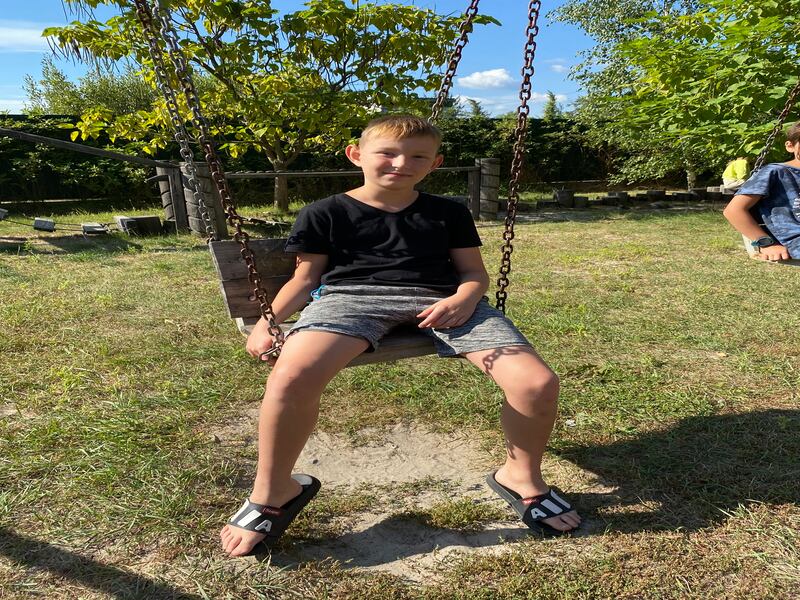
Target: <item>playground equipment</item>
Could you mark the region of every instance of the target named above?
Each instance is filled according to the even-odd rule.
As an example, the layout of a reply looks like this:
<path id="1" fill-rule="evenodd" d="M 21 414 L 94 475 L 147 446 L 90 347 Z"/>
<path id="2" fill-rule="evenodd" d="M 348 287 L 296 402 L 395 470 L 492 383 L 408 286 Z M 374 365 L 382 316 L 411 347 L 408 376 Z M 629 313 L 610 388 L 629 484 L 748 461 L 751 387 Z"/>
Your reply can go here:
<path id="1" fill-rule="evenodd" d="M 154 63 L 158 86 L 165 100 L 185 164 L 188 185 L 196 202 L 210 242 L 209 246 L 220 277 L 223 294 L 231 317 L 239 320 L 240 329 L 246 332 L 249 325 L 263 317 L 269 325 L 269 332 L 277 341 L 273 353 L 278 354 L 283 341 L 283 332 L 276 322 L 270 299 L 291 274 L 293 262 L 278 251 L 286 240 L 271 239 L 255 243 L 242 228 L 244 219 L 239 215 L 221 163 L 212 142 L 186 58 L 181 50 L 173 24 L 160 0 L 133 0 L 146 38 L 150 56 Z M 523 66 L 510 184 L 496 297 L 496 306 L 504 312 L 511 269 L 515 221 L 519 197 L 519 185 L 532 89 L 531 83 L 541 2 L 534 0 L 529 3 Z M 177 97 L 181 91 L 191 112 L 193 125 L 207 164 L 209 174 L 224 209 L 228 224 L 235 229 L 232 242 L 220 241 L 204 200 L 199 168 L 194 161 L 185 122 L 179 111 Z M 410 334 L 390 334 L 378 351 L 358 358 L 350 364 L 391 360 L 433 353 L 433 344 L 428 338 L 417 332 Z M 431 122 L 436 120 L 449 93 L 455 73 L 478 10 L 479 0 L 472 0 L 465 13 L 459 36 L 451 56 L 430 116 Z M 180 92 L 174 89 L 170 72 L 180 84 Z"/>

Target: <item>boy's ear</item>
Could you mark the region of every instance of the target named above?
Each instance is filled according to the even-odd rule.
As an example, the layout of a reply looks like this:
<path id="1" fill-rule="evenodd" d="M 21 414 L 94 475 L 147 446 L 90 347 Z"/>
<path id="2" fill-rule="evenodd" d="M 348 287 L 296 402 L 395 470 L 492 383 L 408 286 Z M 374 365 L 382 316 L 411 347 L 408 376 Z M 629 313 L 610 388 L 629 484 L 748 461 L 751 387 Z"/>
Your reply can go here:
<path id="1" fill-rule="evenodd" d="M 346 147 L 345 152 L 346 157 L 354 164 L 359 167 L 360 157 L 360 149 L 358 145 L 354 144 L 351 144 Z"/>
<path id="2" fill-rule="evenodd" d="M 444 158 L 442 154 L 438 154 L 435 159 L 433 164 L 431 168 L 431 170 L 438 168 L 442 165 Z"/>

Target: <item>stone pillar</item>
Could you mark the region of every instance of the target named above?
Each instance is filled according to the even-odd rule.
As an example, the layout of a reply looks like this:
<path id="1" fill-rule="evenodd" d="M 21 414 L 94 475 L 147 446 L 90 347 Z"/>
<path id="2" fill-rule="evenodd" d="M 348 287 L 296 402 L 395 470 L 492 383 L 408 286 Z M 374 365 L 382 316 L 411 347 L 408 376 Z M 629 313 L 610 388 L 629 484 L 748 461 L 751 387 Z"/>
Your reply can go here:
<path id="1" fill-rule="evenodd" d="M 500 160 L 495 158 L 485 158 L 481 159 L 477 159 L 476 164 L 481 168 L 480 187 L 480 205 L 479 216 L 481 220 L 496 220 L 499 210 Z"/>
<path id="2" fill-rule="evenodd" d="M 208 213 L 211 226 L 216 234 L 217 239 L 229 239 L 225 215 L 215 186 L 210 176 L 210 170 L 206 164 L 195 162 L 201 189 L 204 204 Z M 194 197 L 193 191 L 189 188 L 188 170 L 185 162 L 181 162 L 182 185 L 183 189 L 189 228 L 193 232 L 205 237 L 206 231 L 201 216 L 200 208 Z"/>

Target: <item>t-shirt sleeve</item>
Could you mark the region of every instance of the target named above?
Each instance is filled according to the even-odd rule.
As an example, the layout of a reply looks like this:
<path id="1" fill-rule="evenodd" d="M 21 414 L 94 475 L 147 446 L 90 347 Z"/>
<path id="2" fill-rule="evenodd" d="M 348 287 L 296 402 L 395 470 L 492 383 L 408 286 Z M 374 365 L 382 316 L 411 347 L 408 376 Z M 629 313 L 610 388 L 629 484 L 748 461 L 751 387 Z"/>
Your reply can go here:
<path id="1" fill-rule="evenodd" d="M 773 170 L 770 168 L 763 168 L 753 175 L 737 190 L 736 194 L 767 196 L 769 193 Z"/>
<path id="2" fill-rule="evenodd" d="M 459 248 L 480 247 L 482 243 L 470 211 L 463 205 L 459 203 L 453 202 L 452 207 L 448 216 L 449 248 Z"/>
<path id="3" fill-rule="evenodd" d="M 307 206 L 300 210 L 284 248 L 284 252 L 291 253 L 305 252 L 316 254 L 330 254 L 331 250 L 330 229 L 330 214 L 319 205 L 315 203 Z"/>

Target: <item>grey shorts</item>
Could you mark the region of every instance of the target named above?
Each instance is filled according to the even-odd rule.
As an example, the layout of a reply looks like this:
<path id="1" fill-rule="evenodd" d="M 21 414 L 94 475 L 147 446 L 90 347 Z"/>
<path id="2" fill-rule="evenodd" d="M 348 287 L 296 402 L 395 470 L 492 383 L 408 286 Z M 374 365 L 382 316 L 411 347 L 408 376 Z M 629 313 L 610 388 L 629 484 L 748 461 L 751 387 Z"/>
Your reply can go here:
<path id="1" fill-rule="evenodd" d="M 374 351 L 388 332 L 398 326 L 415 326 L 421 321 L 416 315 L 428 306 L 448 296 L 429 289 L 413 287 L 365 286 L 323 286 L 312 294 L 313 301 L 306 307 L 288 334 L 303 330 L 329 331 L 366 339 L 371 347 L 366 352 Z M 452 357 L 471 352 L 513 346 L 530 346 L 528 340 L 503 313 L 489 304 L 485 296 L 477 305 L 475 311 L 467 322 L 457 327 L 441 329 L 428 328 L 416 330 L 433 338 L 436 350 L 440 357 Z"/>

